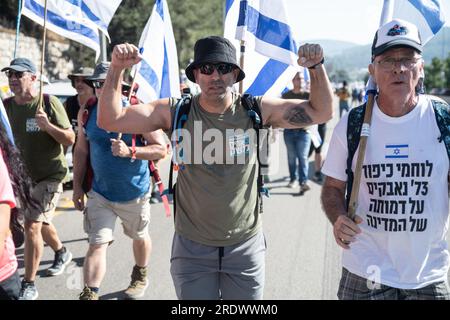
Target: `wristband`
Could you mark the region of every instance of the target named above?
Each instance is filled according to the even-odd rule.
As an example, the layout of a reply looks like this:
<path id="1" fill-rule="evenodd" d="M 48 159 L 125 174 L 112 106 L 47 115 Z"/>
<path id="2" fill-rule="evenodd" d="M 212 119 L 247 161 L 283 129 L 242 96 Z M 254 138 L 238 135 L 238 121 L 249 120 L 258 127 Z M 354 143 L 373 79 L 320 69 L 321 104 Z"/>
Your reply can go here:
<path id="1" fill-rule="evenodd" d="M 316 69 L 316 67 L 324 63 L 324 56 L 321 61 L 318 63 L 310 67 L 308 67 L 309 70 L 314 69 Z"/>

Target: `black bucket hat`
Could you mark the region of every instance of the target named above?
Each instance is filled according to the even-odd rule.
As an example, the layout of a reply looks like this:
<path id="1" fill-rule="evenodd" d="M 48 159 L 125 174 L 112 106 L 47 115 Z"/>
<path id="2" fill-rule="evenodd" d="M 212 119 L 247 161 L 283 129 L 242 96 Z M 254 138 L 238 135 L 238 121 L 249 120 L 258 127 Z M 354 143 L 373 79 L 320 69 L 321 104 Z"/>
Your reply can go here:
<path id="1" fill-rule="evenodd" d="M 195 43 L 194 50 L 194 61 L 188 65 L 185 71 L 187 77 L 190 81 L 195 82 L 193 71 L 197 66 L 206 63 L 228 63 L 234 65 L 240 71 L 237 77 L 236 82 L 242 81 L 245 77 L 245 73 L 239 66 L 236 59 L 236 50 L 233 44 L 228 39 L 217 36 L 212 36 L 200 39 Z"/>

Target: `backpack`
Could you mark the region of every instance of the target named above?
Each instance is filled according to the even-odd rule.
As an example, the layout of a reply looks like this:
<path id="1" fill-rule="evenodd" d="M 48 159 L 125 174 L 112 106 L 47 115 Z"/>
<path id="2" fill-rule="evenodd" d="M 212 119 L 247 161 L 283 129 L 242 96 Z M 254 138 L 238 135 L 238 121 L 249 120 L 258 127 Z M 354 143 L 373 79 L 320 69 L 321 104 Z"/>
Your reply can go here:
<path id="1" fill-rule="evenodd" d="M 346 198 L 347 208 L 349 203 L 351 194 L 354 176 L 352 169 L 353 158 L 358 147 L 359 143 L 362 125 L 366 108 L 366 102 L 364 104 L 358 107 L 354 108 L 349 112 L 347 128 L 347 141 L 348 153 L 346 173 L 347 173 Z M 444 142 L 449 160 L 450 160 L 450 107 L 445 101 L 431 98 L 433 108 L 435 113 L 436 121 L 438 127 L 441 135 L 438 139 L 439 143 Z"/>
<path id="2" fill-rule="evenodd" d="M 245 94 L 241 96 L 241 100 L 243 107 L 247 110 L 247 114 L 251 119 L 256 133 L 257 145 L 258 176 L 257 180 L 258 196 L 257 206 L 259 206 L 259 212 L 263 213 L 263 203 L 261 194 L 269 196 L 268 189 L 264 187 L 264 177 L 262 173 L 262 168 L 267 168 L 268 164 L 260 162 L 260 131 L 263 127 L 261 111 L 257 102 L 256 98 L 249 94 Z M 188 94 L 183 94 L 181 99 L 179 99 L 175 107 L 175 111 L 171 127 L 171 132 L 173 137 L 176 130 L 182 129 L 188 118 L 192 100 L 192 95 Z M 176 212 L 176 201 L 175 192 L 176 184 L 173 183 L 173 170 L 177 171 L 179 169 L 179 165 L 174 161 L 176 152 L 174 151 L 169 173 L 169 183 L 167 193 L 171 194 L 173 198 L 174 210 L 174 219 Z M 172 139 L 172 146 L 173 150 L 176 150 L 177 140 Z M 268 140 L 266 135 L 263 142 L 268 149 Z M 183 164 L 180 168 L 183 169 Z"/>

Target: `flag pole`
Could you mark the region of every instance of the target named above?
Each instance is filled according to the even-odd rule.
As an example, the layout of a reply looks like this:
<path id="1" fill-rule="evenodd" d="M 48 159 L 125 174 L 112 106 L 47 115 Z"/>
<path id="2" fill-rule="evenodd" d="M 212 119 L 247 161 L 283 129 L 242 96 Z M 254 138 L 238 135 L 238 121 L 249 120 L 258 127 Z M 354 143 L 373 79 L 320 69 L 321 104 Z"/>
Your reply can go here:
<path id="1" fill-rule="evenodd" d="M 362 170 L 368 138 L 370 134 L 370 130 L 373 106 L 377 91 L 377 87 L 372 77 L 370 77 L 367 85 L 368 89 L 368 95 L 365 112 L 364 119 L 362 126 L 356 164 L 355 169 L 352 190 L 348 206 L 347 215 L 350 219 L 354 220 L 355 218 L 358 205 L 358 197 L 359 193 Z M 384 0 L 382 12 L 380 19 L 380 27 L 392 19 L 393 9 L 393 1 L 389 0 Z"/>
<path id="2" fill-rule="evenodd" d="M 241 70 L 244 70 L 244 66 L 245 48 L 245 40 L 241 40 L 240 43 L 240 66 Z M 242 79 L 239 83 L 239 94 L 242 95 L 243 93 L 243 81 Z"/>
<path id="3" fill-rule="evenodd" d="M 21 20 L 22 4 L 22 0 L 19 0 L 18 3 L 18 13 L 16 23 L 16 35 L 14 52 L 13 59 L 15 59 L 17 54 L 17 50 L 19 45 L 20 29 Z"/>
<path id="4" fill-rule="evenodd" d="M 40 82 L 39 101 L 37 111 L 42 110 L 44 110 L 43 105 L 43 76 L 44 64 L 46 37 L 46 33 L 47 13 L 47 0 L 45 0 L 44 5 L 44 22 L 43 26 L 44 30 L 43 29 L 42 48 L 41 58 L 40 73 Z"/>

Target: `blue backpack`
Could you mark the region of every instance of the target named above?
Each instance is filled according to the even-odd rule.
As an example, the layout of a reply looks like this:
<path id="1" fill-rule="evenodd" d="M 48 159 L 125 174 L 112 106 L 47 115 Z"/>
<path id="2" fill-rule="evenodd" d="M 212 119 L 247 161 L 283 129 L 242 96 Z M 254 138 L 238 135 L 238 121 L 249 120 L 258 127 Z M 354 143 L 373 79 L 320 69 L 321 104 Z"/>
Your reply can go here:
<path id="1" fill-rule="evenodd" d="M 351 110 L 349 113 L 347 128 L 347 144 L 348 150 L 347 167 L 346 171 L 348 178 L 346 188 L 346 202 L 348 206 L 352 189 L 354 174 L 352 170 L 352 164 L 354 156 L 359 144 L 362 125 L 366 108 L 365 102 L 364 104 Z M 438 139 L 440 143 L 444 142 L 447 152 L 450 161 L 450 106 L 446 103 L 444 101 L 431 98 L 433 108 L 435 112 L 436 122 L 440 131 L 441 135 Z"/>

